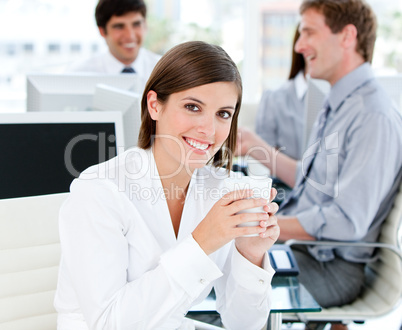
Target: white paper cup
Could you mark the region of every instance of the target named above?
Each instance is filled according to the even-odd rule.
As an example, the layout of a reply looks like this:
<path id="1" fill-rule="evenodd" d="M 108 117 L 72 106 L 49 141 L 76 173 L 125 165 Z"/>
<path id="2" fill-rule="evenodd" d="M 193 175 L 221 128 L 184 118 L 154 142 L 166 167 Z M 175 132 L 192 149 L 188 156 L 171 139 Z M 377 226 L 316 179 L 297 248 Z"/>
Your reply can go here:
<path id="1" fill-rule="evenodd" d="M 225 184 L 227 188 L 231 191 L 249 189 L 253 191 L 253 198 L 264 198 L 269 201 L 270 197 L 270 193 L 272 185 L 272 179 L 263 176 L 259 177 L 241 176 L 243 177 L 239 177 L 229 178 L 225 180 Z M 265 213 L 263 206 L 258 207 L 242 210 L 235 214 L 248 213 Z M 248 226 L 259 226 L 259 221 L 251 221 L 239 225 L 239 227 Z M 244 235 L 247 236 L 258 236 L 258 234 L 252 234 L 250 235 Z"/>

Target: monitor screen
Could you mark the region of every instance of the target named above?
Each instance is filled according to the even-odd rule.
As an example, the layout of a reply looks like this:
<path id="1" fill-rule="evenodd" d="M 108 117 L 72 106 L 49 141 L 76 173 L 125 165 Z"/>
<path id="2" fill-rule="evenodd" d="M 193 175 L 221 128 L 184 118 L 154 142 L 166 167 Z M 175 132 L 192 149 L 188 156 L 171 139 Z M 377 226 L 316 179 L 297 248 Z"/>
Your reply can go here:
<path id="1" fill-rule="evenodd" d="M 125 144 L 126 149 L 137 145 L 141 119 L 141 107 L 140 103 L 141 99 L 140 95 L 134 92 L 128 91 L 102 84 L 97 84 L 95 92 L 93 106 L 93 110 L 108 111 L 120 111 L 123 115 L 123 121 Z"/>
<path id="2" fill-rule="evenodd" d="M 104 84 L 125 90 L 136 91 L 139 89 L 139 77 L 135 74 L 118 74 L 112 75 L 108 74 L 84 73 L 77 73 L 73 74 L 27 74 L 27 111 L 80 111 L 91 110 L 95 89 L 97 84 Z"/>
<path id="3" fill-rule="evenodd" d="M 1 157 L 0 168 L 0 199 L 32 196 L 68 192 L 72 180 L 88 167 L 110 159 L 124 149 L 124 142 L 121 113 L 115 112 L 80 112 L 76 113 L 34 113 L 0 114 L 0 153 Z"/>

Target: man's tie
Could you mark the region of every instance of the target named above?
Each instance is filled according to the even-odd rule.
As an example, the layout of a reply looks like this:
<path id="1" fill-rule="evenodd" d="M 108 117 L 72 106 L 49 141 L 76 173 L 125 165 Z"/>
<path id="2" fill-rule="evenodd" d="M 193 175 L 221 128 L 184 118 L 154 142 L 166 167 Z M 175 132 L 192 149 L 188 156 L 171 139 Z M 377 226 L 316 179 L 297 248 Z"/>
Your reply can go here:
<path id="1" fill-rule="evenodd" d="M 330 111 L 330 106 L 327 99 L 324 105 L 323 109 L 321 111 L 319 116 L 318 127 L 315 139 L 314 140 L 318 141 L 317 145 L 317 149 L 312 159 L 309 164 L 307 169 L 305 173 L 301 173 L 303 174 L 303 178 L 300 184 L 303 184 L 309 174 L 313 164 L 315 160 L 319 150 L 323 136 L 325 127 L 327 122 L 328 115 Z"/>
<path id="2" fill-rule="evenodd" d="M 322 110 L 320 111 L 319 116 L 317 132 L 314 138 L 310 139 L 310 141 L 316 141 L 317 146 L 315 152 L 313 153 L 313 157 L 308 165 L 305 173 L 303 173 L 303 166 L 302 169 L 302 177 L 294 188 L 292 192 L 288 198 L 282 203 L 281 208 L 286 204 L 288 204 L 291 200 L 295 200 L 300 196 L 303 191 L 305 186 L 305 182 L 308 177 L 318 153 L 320 148 L 322 139 L 324 134 L 325 127 L 327 122 L 328 115 L 330 111 L 330 106 L 327 99 L 324 105 Z"/>
<path id="3" fill-rule="evenodd" d="M 125 73 L 135 73 L 135 70 L 131 67 L 126 67 L 120 72 Z"/>

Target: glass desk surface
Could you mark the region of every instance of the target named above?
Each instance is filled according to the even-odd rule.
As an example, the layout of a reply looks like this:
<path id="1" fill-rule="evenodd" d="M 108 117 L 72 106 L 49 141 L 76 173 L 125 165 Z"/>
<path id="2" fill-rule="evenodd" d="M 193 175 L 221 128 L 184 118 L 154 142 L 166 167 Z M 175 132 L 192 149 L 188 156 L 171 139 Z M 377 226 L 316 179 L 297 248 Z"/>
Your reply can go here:
<path id="1" fill-rule="evenodd" d="M 272 313 L 280 313 L 278 312 L 287 313 L 312 312 L 317 312 L 321 311 L 321 308 L 312 296 L 303 285 L 299 283 L 297 276 L 275 276 L 272 281 L 272 296 L 271 301 L 272 305 L 271 310 Z"/>
<path id="2" fill-rule="evenodd" d="M 271 313 L 290 313 L 313 312 L 320 312 L 321 308 L 315 300 L 303 285 L 299 283 L 297 276 L 274 276 L 272 283 L 271 308 Z M 216 313 L 215 296 L 213 291 L 203 302 L 191 308 L 189 312 L 191 314 L 206 313 Z"/>

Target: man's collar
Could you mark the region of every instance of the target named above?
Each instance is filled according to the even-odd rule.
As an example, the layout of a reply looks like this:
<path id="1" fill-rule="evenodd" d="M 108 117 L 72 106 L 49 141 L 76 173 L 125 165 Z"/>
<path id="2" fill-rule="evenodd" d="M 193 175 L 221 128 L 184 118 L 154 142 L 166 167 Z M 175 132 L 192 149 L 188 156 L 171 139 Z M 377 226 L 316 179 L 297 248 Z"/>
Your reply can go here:
<path id="1" fill-rule="evenodd" d="M 142 72 L 142 67 L 141 63 L 143 56 L 143 52 L 142 48 L 140 48 L 136 59 L 130 65 L 126 65 L 121 62 L 113 56 L 110 52 L 111 51 L 107 51 L 107 57 L 106 59 L 107 63 L 108 73 L 119 73 L 126 67 L 131 66 L 135 71 L 137 73 L 141 74 Z"/>
<path id="2" fill-rule="evenodd" d="M 368 81 L 374 78 L 373 72 L 369 63 L 366 62 L 361 65 L 343 77 L 331 88 L 329 96 L 329 103 L 332 110 L 337 110 L 344 100 L 357 89 Z"/>
<path id="3" fill-rule="evenodd" d="M 111 54 L 109 50 L 107 51 L 106 62 L 106 66 L 108 73 L 113 74 L 120 73 L 126 65 L 125 65 L 117 59 Z"/>

